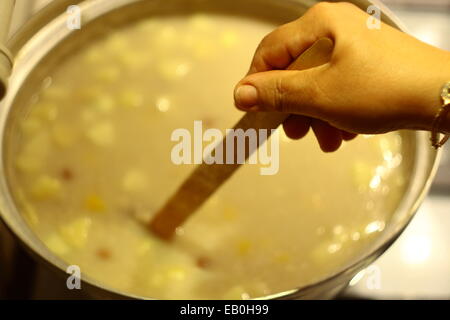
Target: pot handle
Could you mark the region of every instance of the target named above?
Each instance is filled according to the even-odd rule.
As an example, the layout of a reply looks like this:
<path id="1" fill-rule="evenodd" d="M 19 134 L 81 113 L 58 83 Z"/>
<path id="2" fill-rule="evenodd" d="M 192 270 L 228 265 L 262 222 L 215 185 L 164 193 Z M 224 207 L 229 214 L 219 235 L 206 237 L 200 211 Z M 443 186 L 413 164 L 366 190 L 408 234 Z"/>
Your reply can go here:
<path id="1" fill-rule="evenodd" d="M 15 0 L 1 0 L 0 3 L 0 100 L 3 98 L 6 92 L 7 82 L 13 66 L 13 60 L 11 55 L 5 44 L 6 40 L 7 40 L 12 16 L 15 4 Z"/>

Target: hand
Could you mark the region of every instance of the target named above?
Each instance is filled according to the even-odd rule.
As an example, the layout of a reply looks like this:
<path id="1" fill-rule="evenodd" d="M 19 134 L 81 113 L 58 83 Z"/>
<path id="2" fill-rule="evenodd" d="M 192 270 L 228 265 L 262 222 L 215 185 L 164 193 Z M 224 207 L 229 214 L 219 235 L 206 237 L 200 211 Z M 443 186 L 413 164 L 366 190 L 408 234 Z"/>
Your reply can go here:
<path id="1" fill-rule="evenodd" d="M 263 39 L 256 52 L 248 74 L 235 88 L 235 100 L 237 108 L 247 111 L 274 111 L 292 114 L 283 125 L 286 134 L 293 139 L 302 138 L 312 128 L 324 152 L 336 151 L 344 140 L 350 140 L 358 134 L 378 134 L 400 129 L 430 130 L 433 120 L 441 103 L 439 95 L 441 86 L 450 79 L 450 53 L 426 44 L 383 23 L 380 29 L 369 29 L 367 25 L 368 15 L 352 4 L 323 2 L 314 6 L 299 19 L 278 28 Z M 303 52 L 323 36 L 333 40 L 335 45 L 331 61 L 323 66 L 303 71 L 290 71 L 284 70 Z M 450 117 L 445 121 L 444 132 L 450 131 Z"/>

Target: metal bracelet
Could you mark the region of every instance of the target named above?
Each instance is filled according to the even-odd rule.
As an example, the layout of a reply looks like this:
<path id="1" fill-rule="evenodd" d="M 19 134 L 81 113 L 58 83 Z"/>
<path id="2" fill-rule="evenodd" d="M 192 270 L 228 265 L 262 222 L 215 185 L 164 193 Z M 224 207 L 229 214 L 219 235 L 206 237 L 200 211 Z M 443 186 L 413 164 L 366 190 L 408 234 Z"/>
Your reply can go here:
<path id="1" fill-rule="evenodd" d="M 442 87 L 441 97 L 443 104 L 436 116 L 434 120 L 432 125 L 431 142 L 432 146 L 437 149 L 443 146 L 450 138 L 450 134 L 446 134 L 439 142 L 439 133 L 441 130 L 442 125 L 450 111 L 450 82 L 448 82 Z"/>

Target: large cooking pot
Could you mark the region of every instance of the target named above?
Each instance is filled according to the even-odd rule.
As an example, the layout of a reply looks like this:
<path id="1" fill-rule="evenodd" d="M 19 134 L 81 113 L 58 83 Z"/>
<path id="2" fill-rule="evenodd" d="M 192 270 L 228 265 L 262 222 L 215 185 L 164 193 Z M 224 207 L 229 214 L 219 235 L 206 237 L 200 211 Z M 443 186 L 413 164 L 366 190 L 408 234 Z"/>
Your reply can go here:
<path id="1" fill-rule="evenodd" d="M 108 32 L 111 25 L 123 24 L 150 14 L 171 12 L 181 6 L 189 9 L 198 5 L 207 6 L 211 10 L 226 10 L 234 14 L 257 7 L 261 8 L 260 14 L 281 24 L 295 19 L 318 1 L 312 0 L 251 0 L 239 1 L 239 7 L 232 1 L 172 0 L 59 0 L 52 3 L 36 15 L 9 41 L 8 46 L 15 58 L 15 62 L 7 94 L 0 107 L 0 138 L 2 149 L 0 160 L 0 214 L 4 222 L 12 232 L 38 260 L 45 262 L 57 273 L 64 277 L 68 265 L 57 256 L 48 250 L 30 229 L 22 217 L 11 195 L 5 156 L 9 147 L 7 137 L 14 134 L 11 124 L 22 116 L 23 109 L 16 107 L 25 104 L 54 61 L 55 57 L 70 54 L 74 48 L 78 47 L 99 33 Z M 440 154 L 430 147 L 428 134 L 423 132 L 404 132 L 403 136 L 404 140 L 404 162 L 410 173 L 407 189 L 393 217 L 383 233 L 357 261 L 349 262 L 347 267 L 320 281 L 301 288 L 293 288 L 289 291 L 276 294 L 266 298 L 290 299 L 305 298 L 329 298 L 338 293 L 361 270 L 367 267 L 390 246 L 406 227 L 424 198 L 433 178 Z M 120 298 L 138 298 L 118 292 L 91 278 L 83 276 L 83 289 L 97 297 Z M 76 4 L 81 8 L 83 24 L 82 32 L 66 28 L 67 17 L 66 11 L 69 6 Z M 382 9 L 382 20 L 390 25 L 403 30 L 398 21 L 381 3 L 365 0 L 353 0 L 352 2 L 364 10 L 374 3 Z"/>

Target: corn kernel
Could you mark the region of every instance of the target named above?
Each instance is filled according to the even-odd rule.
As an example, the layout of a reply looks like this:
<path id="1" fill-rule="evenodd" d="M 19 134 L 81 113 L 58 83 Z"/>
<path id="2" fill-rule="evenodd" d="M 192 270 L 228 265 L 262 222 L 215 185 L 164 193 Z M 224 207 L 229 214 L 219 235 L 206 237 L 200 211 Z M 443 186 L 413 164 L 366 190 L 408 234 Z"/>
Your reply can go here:
<path id="1" fill-rule="evenodd" d="M 239 255 L 244 256 L 248 254 L 251 248 L 251 242 L 247 240 L 243 240 L 239 242 L 237 246 L 238 253 Z"/>
<path id="2" fill-rule="evenodd" d="M 85 201 L 85 208 L 92 212 L 98 212 L 96 213 L 104 212 L 106 208 L 106 206 L 104 202 L 99 196 L 94 194 L 87 197 Z"/>

